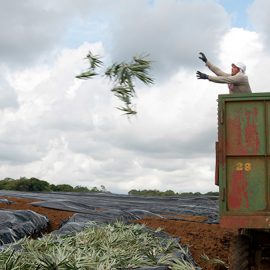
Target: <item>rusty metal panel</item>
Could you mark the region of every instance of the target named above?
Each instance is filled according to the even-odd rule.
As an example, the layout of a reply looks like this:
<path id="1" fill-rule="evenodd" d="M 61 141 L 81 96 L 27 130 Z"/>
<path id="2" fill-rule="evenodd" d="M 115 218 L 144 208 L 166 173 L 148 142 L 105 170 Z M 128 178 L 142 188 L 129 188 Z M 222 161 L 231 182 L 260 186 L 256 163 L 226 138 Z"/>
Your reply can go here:
<path id="1" fill-rule="evenodd" d="M 227 155 L 261 155 L 265 154 L 265 143 L 266 145 L 265 136 L 265 126 L 264 101 L 242 101 L 240 102 L 228 102 L 226 105 L 226 149 Z"/>
<path id="2" fill-rule="evenodd" d="M 220 225 L 225 228 L 232 228 L 236 229 L 243 228 L 255 228 L 259 229 L 263 228 L 266 229 L 270 229 L 270 219 L 269 215 L 261 215 L 255 216 L 257 215 L 249 216 L 245 215 L 239 216 L 235 216 L 229 215 L 231 216 L 222 216 L 220 220 Z"/>
<path id="3" fill-rule="evenodd" d="M 218 102 L 218 130 L 217 159 L 218 167 L 215 172 L 218 177 L 215 182 L 219 184 L 220 196 L 220 222 L 221 226 L 233 228 L 270 228 L 270 93 L 257 93 L 255 94 L 220 95 Z"/>
<path id="4" fill-rule="evenodd" d="M 237 212 L 237 213 L 248 212 L 252 213 L 256 211 L 262 210 L 266 210 L 267 206 L 267 191 L 266 187 L 267 179 L 265 160 L 264 158 L 246 158 L 238 157 L 236 158 L 229 158 L 227 161 L 227 207 L 228 211 Z"/>

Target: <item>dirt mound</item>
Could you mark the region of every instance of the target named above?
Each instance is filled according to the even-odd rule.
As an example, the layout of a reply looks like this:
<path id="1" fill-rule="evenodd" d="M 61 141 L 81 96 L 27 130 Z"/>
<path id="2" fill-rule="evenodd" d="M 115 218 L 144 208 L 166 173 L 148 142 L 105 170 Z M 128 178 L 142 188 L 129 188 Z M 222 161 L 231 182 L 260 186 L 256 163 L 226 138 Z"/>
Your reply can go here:
<path id="1" fill-rule="evenodd" d="M 226 263 L 228 263 L 228 256 L 229 246 L 231 238 L 235 232 L 220 228 L 218 224 L 209 224 L 203 223 L 208 217 L 185 215 L 175 215 L 176 218 L 182 220 L 172 220 L 173 216 L 167 217 L 171 219 L 149 218 L 142 219 L 135 222 L 143 223 L 152 228 L 156 228 L 160 227 L 173 236 L 176 236 L 180 238 L 181 243 L 188 246 L 194 259 L 203 270 L 216 269 L 200 257 L 205 254 L 211 259 L 216 258 L 220 259 Z M 70 218 L 75 213 L 67 211 L 63 211 L 30 205 L 29 203 L 37 201 L 32 199 L 18 198 L 2 196 L 0 198 L 4 198 L 15 203 L 9 204 L 0 201 L 0 208 L 5 209 L 29 209 L 48 217 L 50 221 L 50 225 L 49 232 L 58 229 L 62 223 Z"/>

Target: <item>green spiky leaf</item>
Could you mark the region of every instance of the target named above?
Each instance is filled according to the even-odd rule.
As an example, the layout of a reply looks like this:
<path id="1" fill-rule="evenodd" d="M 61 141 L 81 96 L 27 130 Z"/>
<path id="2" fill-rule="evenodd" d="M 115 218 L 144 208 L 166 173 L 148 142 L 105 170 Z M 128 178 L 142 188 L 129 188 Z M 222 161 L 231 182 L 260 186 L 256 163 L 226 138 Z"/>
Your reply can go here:
<path id="1" fill-rule="evenodd" d="M 111 90 L 116 97 L 122 102 L 124 103 L 124 107 L 117 107 L 117 109 L 123 111 L 128 115 L 133 115 L 137 113 L 132 107 L 134 108 L 132 100 L 136 96 L 135 85 L 135 81 L 138 80 L 147 85 L 153 84 L 154 80 L 149 74 L 151 67 L 151 62 L 145 56 L 141 57 L 136 56 L 129 62 L 114 63 L 105 70 L 104 74 L 108 79 L 112 81 L 114 85 Z M 82 79 L 88 79 L 92 78 L 97 75 L 96 68 L 100 67 L 104 64 L 100 59 L 100 57 L 89 52 L 86 58 L 89 60 L 90 66 L 89 70 L 80 74 L 75 78 Z"/>

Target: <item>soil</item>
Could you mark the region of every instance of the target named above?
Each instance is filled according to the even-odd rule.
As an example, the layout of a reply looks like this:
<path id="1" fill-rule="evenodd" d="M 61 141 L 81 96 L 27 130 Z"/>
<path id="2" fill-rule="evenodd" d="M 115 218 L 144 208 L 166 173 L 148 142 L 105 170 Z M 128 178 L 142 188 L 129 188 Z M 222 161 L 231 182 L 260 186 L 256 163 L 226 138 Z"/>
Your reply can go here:
<path id="1" fill-rule="evenodd" d="M 180 238 L 180 244 L 188 247 L 195 261 L 202 269 L 207 270 L 211 270 L 226 269 L 225 267 L 219 264 L 213 264 L 213 259 L 218 259 L 224 262 L 228 267 L 228 260 L 229 248 L 230 242 L 232 238 L 236 231 L 228 230 L 222 228 L 217 224 L 210 224 L 202 223 L 203 218 L 196 216 L 182 216 L 183 219 L 189 220 L 190 221 L 169 220 L 158 218 L 146 218 L 142 220 L 136 221 L 139 223 L 144 224 L 152 228 L 157 228 L 161 227 L 169 234 Z M 205 255 L 211 260 L 203 259 L 201 256 Z"/>
<path id="2" fill-rule="evenodd" d="M 74 214 L 73 212 L 66 211 L 62 211 L 31 205 L 30 203 L 38 201 L 39 200 L 35 200 L 23 198 L 6 197 L 0 196 L 0 198 L 8 199 L 10 201 L 15 202 L 11 204 L 5 204 L 7 203 L 0 202 L 0 209 L 6 209 L 6 210 L 10 209 L 17 210 L 31 210 L 45 216 L 50 220 L 48 228 L 48 232 L 50 232 L 56 230 Z"/>
<path id="3" fill-rule="evenodd" d="M 236 232 L 231 230 L 227 230 L 220 228 L 218 224 L 207 224 L 202 222 L 208 218 L 199 216 L 175 215 L 178 219 L 181 218 L 182 220 L 165 219 L 157 218 L 145 218 L 135 222 L 145 224 L 152 228 L 163 228 L 168 233 L 173 236 L 179 237 L 181 245 L 188 246 L 194 260 L 203 270 L 210 270 L 227 269 L 219 265 L 213 264 L 209 261 L 202 258 L 202 255 L 206 255 L 210 259 L 219 259 L 228 265 L 228 257 L 230 241 Z M 11 204 L 8 204 L 0 202 L 0 209 L 31 210 L 48 217 L 50 221 L 48 232 L 50 232 L 59 228 L 63 222 L 67 221 L 74 213 L 72 212 L 56 210 L 37 206 L 30 205 L 29 203 L 37 201 L 37 200 L 22 198 L 6 197 L 0 196 L 0 198 L 4 198 L 15 203 Z"/>

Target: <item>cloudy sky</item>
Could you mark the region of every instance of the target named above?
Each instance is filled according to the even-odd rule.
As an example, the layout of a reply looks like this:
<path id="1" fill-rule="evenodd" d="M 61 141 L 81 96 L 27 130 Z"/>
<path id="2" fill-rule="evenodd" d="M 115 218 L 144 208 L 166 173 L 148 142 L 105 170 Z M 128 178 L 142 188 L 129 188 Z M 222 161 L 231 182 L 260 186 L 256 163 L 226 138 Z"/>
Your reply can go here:
<path id="1" fill-rule="evenodd" d="M 203 51 L 211 61 L 226 71 L 230 71 L 230 64 L 235 61 L 243 61 L 247 66 L 247 72 L 253 92 L 270 92 L 270 49 L 270 1 L 266 0 L 78 0 L 9 0 L 0 0 L 0 169 L 0 178 L 36 177 L 55 184 L 66 183 L 91 187 L 103 185 L 109 190 L 116 193 L 126 193 L 132 189 L 151 189 L 200 192 L 217 191 L 214 182 L 215 156 L 214 148 L 217 135 L 217 95 L 228 92 L 227 86 L 195 79 L 196 70 L 207 71 L 204 65 L 198 58 L 198 52 Z M 130 59 L 134 55 L 148 54 L 153 63 L 152 74 L 156 82 L 152 87 L 136 84 L 137 97 L 135 101 L 138 115 L 129 119 L 115 108 L 122 104 L 110 93 L 111 83 L 103 77 L 85 81 L 79 80 L 74 77 L 88 67 L 84 58 L 89 51 L 102 56 L 106 64 Z"/>

